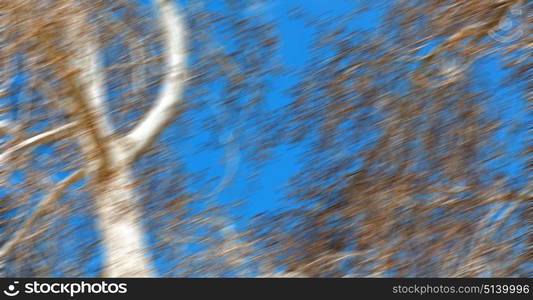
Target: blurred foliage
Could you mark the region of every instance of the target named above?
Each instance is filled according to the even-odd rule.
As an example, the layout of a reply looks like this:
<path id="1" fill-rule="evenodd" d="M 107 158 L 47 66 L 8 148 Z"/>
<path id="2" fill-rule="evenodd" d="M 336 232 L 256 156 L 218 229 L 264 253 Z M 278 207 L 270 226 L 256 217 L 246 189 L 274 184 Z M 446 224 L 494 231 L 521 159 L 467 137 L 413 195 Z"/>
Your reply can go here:
<path id="1" fill-rule="evenodd" d="M 279 59 L 280 39 L 276 21 L 250 14 L 249 7 L 257 1 L 190 1 L 182 2 L 191 33 L 188 87 L 178 118 L 168 129 L 166 135 L 135 166 L 151 253 L 162 276 L 295 276 L 299 277 L 388 276 L 446 277 L 467 276 L 531 276 L 531 143 L 523 135 L 531 129 L 531 3 L 527 1 L 445 0 L 377 1 L 340 17 L 302 17 L 315 34 L 306 66 L 294 74 L 286 72 Z M 129 130 L 150 107 L 165 71 L 157 19 L 147 4 L 130 1 L 88 1 L 83 5 L 69 5 L 76 1 L 0 0 L 2 39 L 0 49 L 2 115 L 18 120 L 13 137 L 1 140 L 4 150 L 42 129 L 60 126 L 70 118 L 62 109 L 64 71 L 56 69 L 50 60 L 65 59 L 74 40 L 64 35 L 61 25 L 81 7 L 91 16 L 86 30 L 97 33 L 106 77 L 106 91 L 109 97 L 110 117 L 119 135 Z M 206 146 L 226 152 L 236 151 L 252 163 L 269 163 L 271 149 L 287 143 L 303 148 L 300 171 L 291 179 L 286 208 L 259 215 L 239 227 L 233 209 L 216 201 L 216 194 L 233 178 L 219 178 L 220 186 L 206 186 L 212 193 L 192 188 L 203 174 L 192 174 L 183 166 L 188 152 L 178 150 L 183 140 L 195 138 L 199 133 L 210 135 Z M 99 276 L 101 254 L 89 186 L 83 182 L 70 189 L 54 208 L 34 225 L 30 235 L 6 259 L 6 276 Z M 84 162 L 75 139 L 65 139 L 17 156 L 2 173 L 1 240 L 6 242 L 47 191 L 59 180 Z M 272 85 L 281 73 L 298 81 L 287 93 L 290 103 L 272 111 L 265 104 Z M 528 111 L 526 120 L 502 115 L 496 102 L 505 88 L 515 88 L 517 97 L 507 105 L 519 105 Z M 375 30 L 353 28 L 360 15 L 373 8 L 383 13 Z M 488 84 L 487 61 L 499 61 L 508 75 L 499 87 Z M 501 138 L 501 132 L 509 128 L 518 128 L 517 138 Z M 509 162 L 519 165 L 510 172 L 501 169 Z M 519 155 L 501 145 L 510 143 L 520 151 Z"/>

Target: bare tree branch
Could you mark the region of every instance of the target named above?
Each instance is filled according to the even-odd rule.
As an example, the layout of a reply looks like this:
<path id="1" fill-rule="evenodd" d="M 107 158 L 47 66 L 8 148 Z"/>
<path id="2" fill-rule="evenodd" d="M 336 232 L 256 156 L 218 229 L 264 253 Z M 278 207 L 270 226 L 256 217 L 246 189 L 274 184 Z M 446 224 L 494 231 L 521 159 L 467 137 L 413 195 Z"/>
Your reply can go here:
<path id="1" fill-rule="evenodd" d="M 97 125 L 99 130 L 104 137 L 110 136 L 112 132 L 112 127 L 107 114 L 108 111 L 105 100 L 106 96 L 104 87 L 105 77 L 102 68 L 102 59 L 99 58 L 97 43 L 93 36 L 82 49 L 79 50 L 83 53 L 79 53 L 85 57 L 79 61 L 85 66 L 79 70 L 87 73 L 80 77 L 87 80 L 81 84 L 87 84 L 87 104 L 93 112 L 97 115 L 99 122 Z"/>
<path id="2" fill-rule="evenodd" d="M 0 155 L 0 162 L 3 162 L 8 159 L 14 153 L 18 151 L 33 147 L 46 143 L 58 140 L 66 137 L 70 135 L 71 129 L 78 125 L 74 122 L 59 127 L 54 129 L 48 130 L 44 132 L 38 134 L 31 137 L 8 149 Z"/>
<path id="3" fill-rule="evenodd" d="M 69 101 L 70 114 L 79 121 L 80 131 L 88 133 L 79 136 L 86 155 L 92 156 L 88 159 L 96 158 L 99 164 L 98 171 L 104 171 L 109 164 L 109 152 L 105 141 L 111 134 L 110 122 L 105 118 L 106 109 L 104 104 L 103 75 L 98 61 L 97 42 L 91 31 L 86 29 L 90 25 L 85 12 L 81 10 L 76 12 L 74 17 L 66 22 L 68 40 L 75 41 L 71 43 L 72 52 L 67 51 L 55 43 L 53 35 L 54 31 L 41 35 L 44 44 L 49 45 L 46 49 L 48 58 L 60 74 L 67 90 Z M 62 59 L 66 59 L 67 63 L 63 63 Z"/>
<path id="4" fill-rule="evenodd" d="M 46 214 L 48 208 L 62 196 L 68 187 L 85 176 L 84 170 L 78 170 L 60 182 L 56 188 L 44 199 L 40 202 L 31 216 L 27 218 L 27 219 L 21 227 L 8 242 L 5 243 L 0 250 L 0 260 L 2 259 L 22 241 L 25 235 L 36 221 L 40 217 Z"/>
<path id="5" fill-rule="evenodd" d="M 176 106 L 179 102 L 185 85 L 186 69 L 186 42 L 187 30 L 181 13 L 176 11 L 175 6 L 172 1 L 164 0 L 159 0 L 155 2 L 159 10 L 166 51 L 166 61 L 169 71 L 164 77 L 159 97 L 153 107 L 132 131 L 126 136 L 126 140 L 133 145 L 130 153 L 132 158 L 138 157 L 148 148 L 163 130 L 176 114 Z"/>

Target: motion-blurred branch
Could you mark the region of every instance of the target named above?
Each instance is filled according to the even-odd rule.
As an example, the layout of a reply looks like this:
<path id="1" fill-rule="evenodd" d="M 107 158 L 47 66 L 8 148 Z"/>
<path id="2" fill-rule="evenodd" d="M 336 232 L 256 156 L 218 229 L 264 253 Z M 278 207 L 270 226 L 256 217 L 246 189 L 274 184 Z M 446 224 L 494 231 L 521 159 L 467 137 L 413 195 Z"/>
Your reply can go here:
<path id="1" fill-rule="evenodd" d="M 176 12 L 173 4 L 167 0 L 157 0 L 156 2 L 159 7 L 161 22 L 164 38 L 164 43 L 166 51 L 166 64 L 168 68 L 168 73 L 164 77 L 159 96 L 154 105 L 141 121 L 137 125 L 125 138 L 126 143 L 131 145 L 128 151 L 132 159 L 134 159 L 142 154 L 154 141 L 173 118 L 177 112 L 176 106 L 181 99 L 184 88 L 187 75 L 186 70 L 186 55 L 187 49 L 186 45 L 187 35 L 187 30 L 181 13 Z"/>
<path id="2" fill-rule="evenodd" d="M 29 148 L 38 146 L 42 144 L 51 142 L 71 136 L 73 128 L 77 126 L 76 122 L 72 122 L 64 125 L 57 128 L 51 129 L 38 134 L 26 139 L 19 143 L 9 148 L 0 155 L 0 162 L 6 163 L 4 162 L 9 159 L 11 155 L 18 151 L 20 151 Z"/>
<path id="3" fill-rule="evenodd" d="M 21 226 L 19 230 L 15 232 L 13 237 L 0 248 L 0 262 L 4 262 L 6 256 L 22 241 L 23 241 L 26 234 L 40 217 L 48 213 L 51 205 L 61 198 L 67 189 L 73 184 L 81 179 L 85 176 L 84 170 L 78 170 L 58 183 L 56 188 L 46 197 L 41 201 L 31 214 Z"/>

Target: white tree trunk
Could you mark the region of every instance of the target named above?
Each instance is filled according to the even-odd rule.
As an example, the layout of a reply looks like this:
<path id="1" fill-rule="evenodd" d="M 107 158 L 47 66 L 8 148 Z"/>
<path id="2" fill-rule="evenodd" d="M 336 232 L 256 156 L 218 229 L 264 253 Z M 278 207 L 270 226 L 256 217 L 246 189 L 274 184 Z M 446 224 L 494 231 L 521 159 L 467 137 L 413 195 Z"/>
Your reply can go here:
<path id="1" fill-rule="evenodd" d="M 135 190 L 133 178 L 128 166 L 119 166 L 105 181 L 96 183 L 98 186 L 94 195 L 98 222 L 102 240 L 105 248 L 104 269 L 104 277 L 150 277 L 154 275 L 148 256 L 149 252 L 144 241 L 145 234 L 142 229 L 141 220 L 141 209 L 138 202 L 138 195 Z"/>
<path id="2" fill-rule="evenodd" d="M 166 51 L 165 58 L 167 65 L 168 71 L 163 81 L 159 96 L 154 105 L 148 113 L 130 133 L 121 139 L 112 141 L 110 146 L 112 166 L 110 175 L 100 179 L 96 186 L 95 200 L 101 233 L 106 252 L 104 276 L 109 277 L 149 277 L 155 274 L 150 264 L 148 256 L 149 251 L 145 244 L 145 234 L 142 229 L 138 196 L 135 190 L 134 180 L 130 170 L 133 163 L 155 140 L 176 114 L 176 106 L 180 100 L 186 80 L 186 48 L 187 31 L 181 13 L 177 11 L 173 1 L 165 0 L 156 0 L 156 4 L 163 33 Z"/>

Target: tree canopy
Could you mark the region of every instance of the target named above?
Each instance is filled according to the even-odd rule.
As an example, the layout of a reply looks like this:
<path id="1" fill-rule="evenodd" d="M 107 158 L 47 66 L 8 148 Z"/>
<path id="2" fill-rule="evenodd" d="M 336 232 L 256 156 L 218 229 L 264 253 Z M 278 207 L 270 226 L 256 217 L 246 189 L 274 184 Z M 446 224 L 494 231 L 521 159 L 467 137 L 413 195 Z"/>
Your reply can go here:
<path id="1" fill-rule="evenodd" d="M 527 1 L 444 0 L 354 1 L 354 9 L 335 15 L 313 16 L 304 5 L 266 18 L 262 0 L 178 1 L 148 1 L 0 0 L 0 89 L 1 113 L 0 260 L 6 276 L 105 276 L 103 258 L 110 249 L 102 235 L 102 217 L 100 194 L 113 200 L 115 183 L 107 185 L 124 163 L 125 181 L 132 194 L 124 202 L 140 213 L 138 223 L 144 228 L 145 252 L 159 276 L 283 276 L 310 277 L 377 276 L 424 277 L 531 276 L 531 101 L 531 3 Z M 238 215 L 247 195 L 221 198 L 220 193 L 238 182 L 255 190 L 244 169 L 257 176 L 280 155 L 279 148 L 299 150 L 298 168 L 279 197 L 285 200 L 280 206 L 251 217 Z M 287 14 L 305 24 L 312 36 L 302 68 L 286 65 L 281 14 Z M 200 170 L 189 168 L 199 151 L 221 158 L 219 164 Z M 361 26 L 368 13 L 378 21 Z M 131 209 L 120 205 L 114 215 Z"/>

